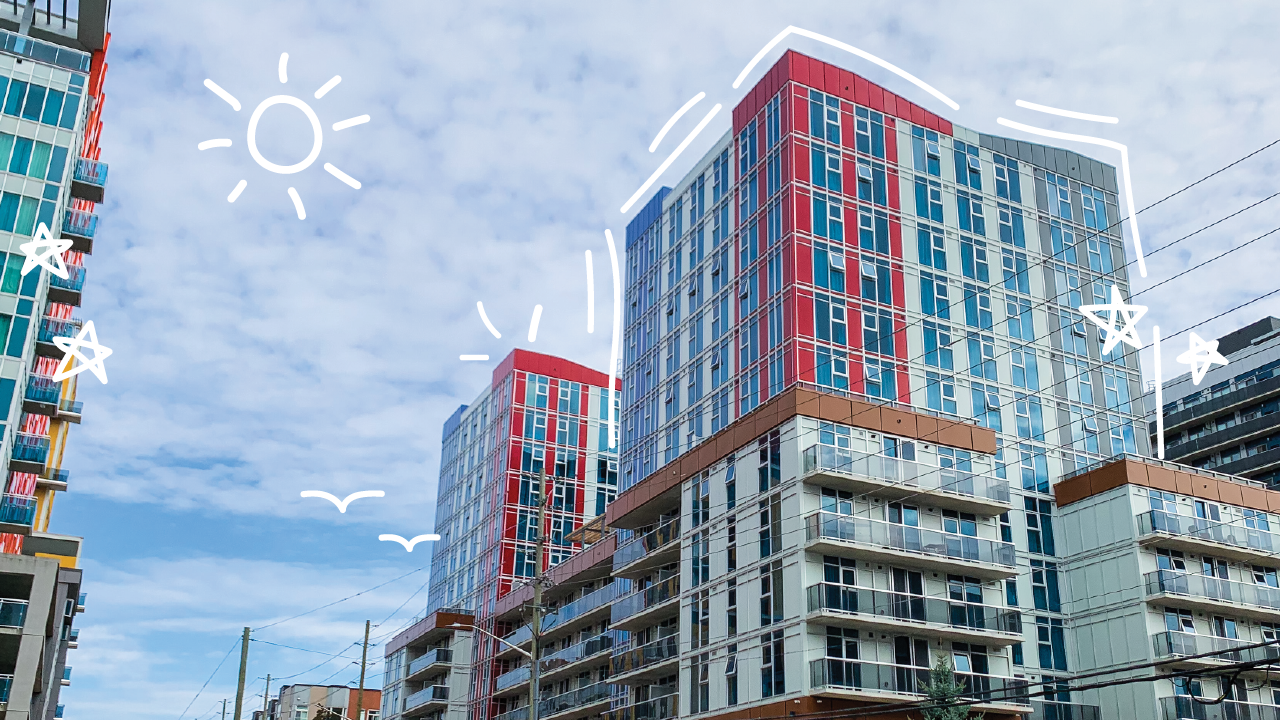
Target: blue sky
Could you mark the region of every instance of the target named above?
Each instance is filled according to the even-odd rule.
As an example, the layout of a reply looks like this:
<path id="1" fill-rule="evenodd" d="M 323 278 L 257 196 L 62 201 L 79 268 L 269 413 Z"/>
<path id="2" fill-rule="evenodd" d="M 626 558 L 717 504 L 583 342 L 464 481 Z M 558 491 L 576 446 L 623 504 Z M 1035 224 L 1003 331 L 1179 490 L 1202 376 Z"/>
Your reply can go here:
<path id="1" fill-rule="evenodd" d="M 66 460 L 72 491 L 58 499 L 52 530 L 83 535 L 88 607 L 65 701 L 70 718 L 177 718 L 246 625 L 261 626 L 377 585 L 428 563 L 429 553 L 375 540 L 384 531 L 410 536 L 431 530 L 441 422 L 488 383 L 490 364 L 460 364 L 459 353 L 505 354 L 514 345 L 560 354 L 604 370 L 608 360 L 609 283 L 602 229 L 623 230 L 619 207 L 704 114 L 701 107 L 681 120 L 655 155 L 646 148 L 667 117 L 700 90 L 726 109 L 663 178 L 672 183 L 728 127 L 734 77 L 761 46 L 789 23 L 837 38 L 899 64 L 960 102 L 958 113 L 881 69 L 810 40 L 789 39 L 787 46 L 842 65 L 972 129 L 1002 134 L 996 116 L 1070 132 L 1095 133 L 1130 145 L 1137 205 L 1143 206 L 1280 136 L 1274 9 L 1263 2 L 1167 9 L 1156 3 L 1082 2 L 1056 7 L 1011 3 L 798 2 L 542 4 L 290 1 L 181 3 L 139 0 L 115 4 L 102 146 L 111 174 L 81 316 L 95 321 L 101 341 L 112 348 L 109 386 L 83 381 L 84 424 L 75 429 Z M 1276 244 L 1262 243 L 1142 297 L 1167 335 L 1275 287 Z M 360 638 L 364 620 L 391 618 L 375 635 L 389 633 L 423 608 L 425 571 L 353 600 L 262 631 L 255 638 L 321 653 L 338 653 Z M 1140 216 L 1145 241 L 1155 248 L 1276 191 L 1278 147 Z M 253 163 L 244 146 L 249 113 L 262 99 L 280 92 L 308 99 L 326 128 L 320 161 L 298 176 L 272 176 Z M 1277 226 L 1277 199 L 1153 257 L 1145 286 Z M 353 681 L 352 652 L 319 666 L 325 655 L 253 643 L 249 676 L 295 676 L 294 682 Z M 295 162 L 311 147 L 302 114 L 273 108 L 261 123 L 258 145 L 277 163 Z M 209 718 L 235 690 L 234 655 L 201 693 L 186 717 Z M 304 489 L 387 491 L 387 499 L 359 501 L 343 516 L 326 503 L 298 498 Z M 1052 118 L 1013 107 L 1017 99 L 1121 118 L 1115 127 Z M 583 250 L 596 254 L 597 333 L 585 333 Z M 1214 338 L 1280 307 L 1269 301 L 1201 327 L 1198 334 Z M 208 76 L 246 105 L 238 114 L 201 86 Z M 354 191 L 319 169 L 329 161 L 365 185 Z M 524 339 L 533 305 L 545 306 L 536 343 Z M 493 340 L 474 311 L 481 299 L 504 339 Z M 334 134 L 330 123 L 367 112 L 372 122 Z M 309 218 L 298 222 L 284 188 L 300 192 Z M 335 73 L 344 81 L 321 101 L 310 94 Z M 197 152 L 198 141 L 232 137 L 232 148 Z M 275 76 L 280 52 L 290 53 L 288 85 Z M 241 177 L 249 186 L 233 206 L 224 199 Z M 1114 164 L 1110 151 L 1066 145 Z"/>

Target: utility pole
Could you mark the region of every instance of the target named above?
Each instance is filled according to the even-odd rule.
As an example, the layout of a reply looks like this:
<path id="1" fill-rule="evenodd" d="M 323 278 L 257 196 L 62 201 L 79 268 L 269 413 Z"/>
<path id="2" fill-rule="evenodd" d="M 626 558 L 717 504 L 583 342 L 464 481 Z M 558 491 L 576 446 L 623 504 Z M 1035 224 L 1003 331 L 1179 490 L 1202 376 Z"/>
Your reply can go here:
<path id="1" fill-rule="evenodd" d="M 240 665 L 237 692 L 234 707 L 234 713 L 233 720 L 241 720 L 245 687 L 248 653 L 251 629 L 245 626 L 242 637 Z"/>
<path id="2" fill-rule="evenodd" d="M 541 627 L 542 599 L 546 512 L 549 501 L 548 485 L 544 464 L 539 473 L 537 528 L 535 556 L 535 571 L 533 589 L 533 601 L 531 625 L 531 636 L 529 702 L 528 720 L 538 720 L 539 685 L 540 677 L 539 644 Z"/>
<path id="3" fill-rule="evenodd" d="M 266 677 L 266 685 L 264 691 L 264 702 L 261 720 L 269 720 L 268 716 L 270 684 L 271 678 L 269 672 Z"/>
<path id="4" fill-rule="evenodd" d="M 222 720 L 226 720 L 226 699 L 222 699 Z"/>
<path id="5" fill-rule="evenodd" d="M 366 668 L 367 653 L 370 630 L 370 621 L 366 619 L 366 624 L 362 649 L 361 667 L 359 677 L 359 685 L 357 701 L 356 716 L 351 720 L 364 720 L 363 716 L 364 694 L 364 687 Z"/>

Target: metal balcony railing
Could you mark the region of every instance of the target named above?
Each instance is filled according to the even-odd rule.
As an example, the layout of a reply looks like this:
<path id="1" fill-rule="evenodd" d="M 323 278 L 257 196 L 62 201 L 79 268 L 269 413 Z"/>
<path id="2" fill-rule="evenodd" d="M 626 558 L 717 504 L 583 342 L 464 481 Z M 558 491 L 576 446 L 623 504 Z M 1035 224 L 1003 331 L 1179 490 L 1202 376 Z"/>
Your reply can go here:
<path id="1" fill-rule="evenodd" d="M 452 651 L 448 648 L 435 648 L 418 658 L 410 662 L 407 675 L 412 675 L 427 667 L 439 663 L 450 663 L 452 660 Z"/>
<path id="2" fill-rule="evenodd" d="M 1280 706 L 1259 704 L 1229 700 L 1214 703 L 1215 697 L 1194 699 L 1189 696 L 1172 696 L 1158 699 L 1162 712 L 1162 720 L 1280 720 Z"/>
<path id="3" fill-rule="evenodd" d="M 82 157 L 77 160 L 73 177 L 75 181 L 101 186 L 106 184 L 109 167 L 107 163 Z"/>
<path id="4" fill-rule="evenodd" d="M 0 598 L 0 626 L 7 627 L 23 627 L 28 607 L 28 600 Z"/>
<path id="5" fill-rule="evenodd" d="M 1159 510 L 1153 510 L 1138 515 L 1137 519 L 1140 535 L 1163 533 L 1223 544 L 1267 554 L 1280 553 L 1280 536 L 1267 530 L 1193 517 L 1178 515 Z"/>
<path id="6" fill-rule="evenodd" d="M 951 468 L 942 468 L 911 461 L 871 454 L 858 453 L 828 445 L 814 445 L 803 452 L 804 473 L 827 472 L 876 480 L 892 485 L 917 491 L 937 492 L 1007 504 L 1010 500 L 1009 484 L 1006 480 Z"/>
<path id="7" fill-rule="evenodd" d="M 808 608 L 810 612 L 825 610 L 867 615 L 977 630 L 994 631 L 1017 634 L 1022 632 L 1021 613 L 1016 610 L 961 601 L 888 592 L 828 583 L 822 583 L 808 587 Z"/>
<path id="8" fill-rule="evenodd" d="M 52 287 L 79 292 L 82 291 L 86 276 L 86 271 L 83 266 L 71 265 L 67 265 L 68 278 L 64 279 L 51 273 L 50 276 L 50 284 Z"/>
<path id="9" fill-rule="evenodd" d="M 7 493 L 0 497 L 0 522 L 24 525 L 31 525 L 37 509 L 37 502 L 35 497 L 10 494 Z"/>
<path id="10" fill-rule="evenodd" d="M 611 662 L 612 670 L 611 674 L 615 676 L 667 661 L 679 658 L 679 638 L 677 634 L 672 634 L 641 646 L 622 650 L 614 655 Z"/>
<path id="11" fill-rule="evenodd" d="M 96 214 L 78 210 L 68 210 L 65 215 L 62 230 L 63 234 L 92 239 L 95 235 L 98 218 Z"/>
<path id="12" fill-rule="evenodd" d="M 1280 588 L 1212 577 L 1200 574 L 1167 570 L 1158 570 L 1144 575 L 1148 595 L 1164 593 L 1209 599 L 1228 603 L 1249 605 L 1269 609 L 1280 610 Z"/>
<path id="13" fill-rule="evenodd" d="M 615 624 L 627 618 L 678 597 L 679 593 L 679 575 L 675 575 L 648 587 L 631 593 L 616 600 L 611 609 L 611 623 Z"/>
<path id="14" fill-rule="evenodd" d="M 621 568 L 632 563 L 649 554 L 673 542 L 678 542 L 680 533 L 680 524 L 677 518 L 638 538 L 617 549 L 614 554 L 614 568 Z"/>
<path id="15" fill-rule="evenodd" d="M 930 680 L 930 668 L 831 658 L 813 660 L 810 664 L 811 684 L 813 688 L 826 687 L 852 688 L 878 692 L 889 692 L 924 695 Z M 961 694 L 967 701 L 1026 704 L 1020 693 L 1025 693 L 1027 681 L 1010 677 L 973 673 L 954 673 L 955 681 L 964 688 Z"/>
<path id="16" fill-rule="evenodd" d="M 48 437 L 22 433 L 17 433 L 15 437 L 12 454 L 13 460 L 41 463 L 46 462 L 50 446 L 50 441 Z"/>
<path id="17" fill-rule="evenodd" d="M 806 518 L 808 540 L 827 539 L 847 541 L 942 558 L 989 563 L 1013 568 L 1015 564 L 1014 545 L 1008 543 L 946 532 L 827 512 L 817 512 Z"/>

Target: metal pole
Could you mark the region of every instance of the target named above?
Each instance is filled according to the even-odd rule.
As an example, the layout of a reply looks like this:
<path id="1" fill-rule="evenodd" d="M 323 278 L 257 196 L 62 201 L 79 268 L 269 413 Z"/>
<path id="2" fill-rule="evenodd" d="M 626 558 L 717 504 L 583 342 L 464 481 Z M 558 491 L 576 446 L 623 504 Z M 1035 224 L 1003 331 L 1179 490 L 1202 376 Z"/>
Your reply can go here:
<path id="1" fill-rule="evenodd" d="M 271 677 L 269 672 L 266 677 L 266 682 L 264 692 L 264 702 L 261 720 L 268 720 L 270 684 Z"/>
<path id="2" fill-rule="evenodd" d="M 362 650 L 361 665 L 359 677 L 359 685 L 357 701 L 356 716 L 352 720 L 363 720 L 364 690 L 366 667 L 368 643 L 370 631 L 370 621 L 366 619 L 366 625 Z"/>
<path id="3" fill-rule="evenodd" d="M 222 699 L 222 720 L 226 720 L 226 699 Z"/>
<path id="4" fill-rule="evenodd" d="M 241 720 L 245 687 L 246 674 L 248 653 L 251 629 L 246 626 L 243 630 L 240 664 L 236 699 L 235 699 L 233 720 Z"/>
<path id="5" fill-rule="evenodd" d="M 528 720 L 538 720 L 539 682 L 540 678 L 539 653 L 540 626 L 541 622 L 546 511 L 548 502 L 547 481 L 544 455 L 544 463 L 539 473 L 537 529 L 535 552 L 535 570 L 533 590 L 533 603 L 531 625 L 530 681 L 529 688 L 529 707 Z"/>

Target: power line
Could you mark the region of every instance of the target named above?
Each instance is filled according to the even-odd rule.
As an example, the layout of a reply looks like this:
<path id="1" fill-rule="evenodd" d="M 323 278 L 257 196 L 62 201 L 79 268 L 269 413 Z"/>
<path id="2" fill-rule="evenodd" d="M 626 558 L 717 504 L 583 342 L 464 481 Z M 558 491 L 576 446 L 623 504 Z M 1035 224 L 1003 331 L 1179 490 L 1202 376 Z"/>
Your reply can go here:
<path id="1" fill-rule="evenodd" d="M 258 631 L 273 627 L 333 606 L 383 587 L 404 578 L 430 568 L 429 564 L 403 574 L 397 577 L 367 589 L 312 609 L 253 629 Z"/>
<path id="2" fill-rule="evenodd" d="M 178 720 L 182 720 L 186 713 L 203 692 L 230 655 L 241 643 L 241 639 L 237 638 L 220 661 L 213 671 L 192 700 L 180 715 Z"/>

